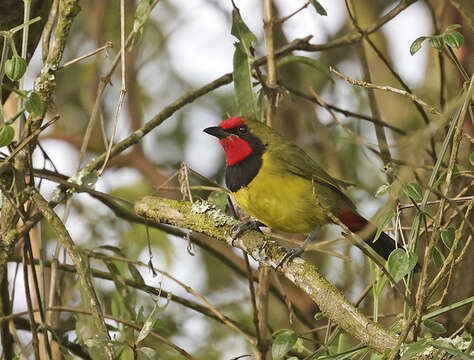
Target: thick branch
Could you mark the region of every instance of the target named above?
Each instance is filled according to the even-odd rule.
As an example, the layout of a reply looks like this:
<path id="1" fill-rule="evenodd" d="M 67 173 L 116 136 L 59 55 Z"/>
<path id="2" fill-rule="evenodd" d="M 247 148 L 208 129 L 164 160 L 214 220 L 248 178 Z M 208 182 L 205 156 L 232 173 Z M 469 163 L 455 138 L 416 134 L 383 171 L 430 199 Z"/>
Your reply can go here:
<path id="1" fill-rule="evenodd" d="M 192 203 L 185 201 L 176 201 L 157 197 L 147 196 L 135 204 L 135 210 L 137 214 L 155 222 L 163 223 L 198 231 L 246 251 L 256 260 L 267 265 L 275 268 L 284 254 L 284 249 L 279 247 L 277 243 L 257 232 L 247 232 L 240 238 L 233 241 L 231 237 L 232 228 L 237 224 L 236 220 L 225 215 L 208 203 Z M 278 268 L 286 277 L 298 287 L 307 293 L 326 315 L 343 329 L 360 341 L 377 351 L 381 352 L 388 348 L 393 348 L 397 343 L 397 336 L 389 332 L 360 313 L 343 295 L 338 289 L 333 286 L 317 272 L 315 266 L 307 263 L 299 257 Z"/>

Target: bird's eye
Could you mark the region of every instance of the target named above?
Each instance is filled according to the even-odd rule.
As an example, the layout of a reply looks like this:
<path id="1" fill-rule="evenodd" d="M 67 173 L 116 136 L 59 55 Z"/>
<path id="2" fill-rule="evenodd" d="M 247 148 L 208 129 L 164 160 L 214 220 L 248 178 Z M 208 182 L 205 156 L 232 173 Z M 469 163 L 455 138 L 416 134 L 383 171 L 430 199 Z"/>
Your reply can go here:
<path id="1" fill-rule="evenodd" d="M 240 126 L 238 129 L 239 134 L 244 135 L 248 134 L 248 128 L 245 126 Z"/>

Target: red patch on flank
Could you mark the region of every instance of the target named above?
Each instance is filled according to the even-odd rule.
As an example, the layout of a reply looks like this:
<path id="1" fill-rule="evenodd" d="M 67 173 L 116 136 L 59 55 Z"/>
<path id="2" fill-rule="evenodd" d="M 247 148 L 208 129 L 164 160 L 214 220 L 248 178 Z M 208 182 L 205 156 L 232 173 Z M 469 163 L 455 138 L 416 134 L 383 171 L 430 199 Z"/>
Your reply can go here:
<path id="1" fill-rule="evenodd" d="M 231 166 L 239 162 L 244 159 L 252 153 L 252 149 L 248 143 L 244 140 L 235 135 L 232 135 L 225 138 L 220 139 L 219 141 L 225 152 L 227 165 Z"/>
<path id="2" fill-rule="evenodd" d="M 357 232 L 363 229 L 368 222 L 367 220 L 353 211 L 351 210 L 343 210 L 339 213 L 338 217 L 341 222 L 345 225 L 353 232 Z"/>
<path id="3" fill-rule="evenodd" d="M 225 130 L 228 129 L 230 129 L 244 124 L 244 122 L 241 117 L 232 117 L 221 122 L 218 126 Z"/>

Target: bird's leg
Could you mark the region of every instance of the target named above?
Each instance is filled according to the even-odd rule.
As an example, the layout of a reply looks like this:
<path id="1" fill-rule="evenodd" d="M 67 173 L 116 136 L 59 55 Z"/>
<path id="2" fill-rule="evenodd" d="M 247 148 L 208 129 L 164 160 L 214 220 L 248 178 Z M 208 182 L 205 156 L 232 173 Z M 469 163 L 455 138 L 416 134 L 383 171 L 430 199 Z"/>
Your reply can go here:
<path id="1" fill-rule="evenodd" d="M 232 230 L 232 239 L 234 240 L 241 236 L 243 233 L 249 230 L 253 230 L 261 232 L 260 228 L 261 226 L 265 226 L 264 224 L 257 220 L 252 220 L 254 221 L 250 221 L 242 222 L 236 225 Z"/>
<path id="2" fill-rule="evenodd" d="M 296 248 L 289 249 L 288 248 L 286 253 L 279 262 L 275 269 L 277 269 L 281 266 L 286 262 L 302 254 L 307 246 L 315 237 L 318 231 L 317 227 L 315 229 L 311 231 L 311 232 L 300 246 Z"/>

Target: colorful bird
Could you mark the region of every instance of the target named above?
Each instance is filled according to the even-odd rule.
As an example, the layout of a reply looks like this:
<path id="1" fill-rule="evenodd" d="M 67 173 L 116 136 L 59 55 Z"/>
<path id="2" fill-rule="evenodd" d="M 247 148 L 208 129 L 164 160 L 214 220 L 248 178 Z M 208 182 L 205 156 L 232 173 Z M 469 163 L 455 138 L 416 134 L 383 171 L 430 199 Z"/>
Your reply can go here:
<path id="1" fill-rule="evenodd" d="M 329 213 L 335 216 L 353 232 L 361 232 L 370 224 L 369 236 L 365 236 L 364 240 L 380 255 L 386 259 L 395 247 L 395 241 L 383 232 L 375 242 L 372 242 L 377 229 L 358 213 L 352 201 L 346 193 L 345 188 L 350 184 L 331 176 L 301 149 L 287 140 L 271 128 L 260 122 L 239 117 L 233 117 L 223 121 L 217 127 L 208 127 L 203 131 L 218 138 L 225 152 L 227 165 L 225 180 L 226 184 L 239 207 L 258 220 L 241 224 L 234 230 L 234 238 L 249 229 L 257 229 L 262 225 L 290 233 L 310 233 L 302 245 L 295 249 L 290 249 L 279 264 L 301 254 L 314 237 L 321 226 L 333 222 Z"/>

